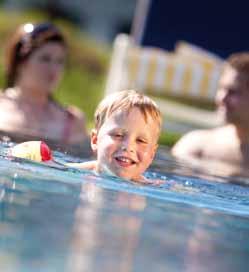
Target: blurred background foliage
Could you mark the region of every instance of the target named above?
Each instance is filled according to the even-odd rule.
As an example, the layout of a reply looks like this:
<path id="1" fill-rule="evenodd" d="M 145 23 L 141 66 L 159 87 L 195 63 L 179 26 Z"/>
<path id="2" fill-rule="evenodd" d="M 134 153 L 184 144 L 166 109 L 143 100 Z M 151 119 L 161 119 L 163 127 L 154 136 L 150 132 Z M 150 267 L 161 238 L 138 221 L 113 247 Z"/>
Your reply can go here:
<path id="1" fill-rule="evenodd" d="M 69 48 L 68 62 L 65 71 L 64 77 L 55 94 L 55 98 L 64 105 L 73 104 L 80 108 L 85 114 L 89 131 L 93 125 L 93 119 L 95 108 L 104 95 L 104 88 L 111 55 L 111 47 L 105 44 L 100 43 L 94 40 L 76 26 L 69 22 L 61 19 L 53 19 L 53 23 L 59 27 L 65 35 Z M 0 37 L 1 41 L 0 48 L 0 52 L 1 56 L 0 61 L 0 88 L 2 89 L 4 85 L 4 55 L 5 45 L 7 40 L 17 27 L 21 24 L 29 22 L 37 23 L 50 20 L 50 17 L 45 13 L 35 11 L 23 12 L 0 11 Z M 160 144 L 172 145 L 180 136 L 176 134 L 169 133 L 161 135 Z"/>

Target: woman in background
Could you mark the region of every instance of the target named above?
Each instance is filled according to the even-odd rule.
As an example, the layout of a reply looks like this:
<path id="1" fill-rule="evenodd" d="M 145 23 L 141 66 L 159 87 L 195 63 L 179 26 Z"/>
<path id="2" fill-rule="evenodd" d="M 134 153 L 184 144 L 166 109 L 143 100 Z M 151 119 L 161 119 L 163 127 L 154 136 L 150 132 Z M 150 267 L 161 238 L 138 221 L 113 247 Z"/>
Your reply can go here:
<path id="1" fill-rule="evenodd" d="M 77 108 L 73 106 L 64 107 L 54 100 L 53 93 L 62 77 L 67 53 L 67 46 L 64 37 L 58 28 L 50 23 L 42 23 L 36 25 L 29 23 L 20 26 L 9 41 L 5 55 L 6 61 L 6 87 L 0 97 L 0 130 L 2 134 L 8 136 L 13 141 L 18 142 L 26 140 L 38 139 L 59 145 L 63 150 L 62 146 L 74 146 L 88 142 L 88 136 L 85 123 L 84 114 Z"/>

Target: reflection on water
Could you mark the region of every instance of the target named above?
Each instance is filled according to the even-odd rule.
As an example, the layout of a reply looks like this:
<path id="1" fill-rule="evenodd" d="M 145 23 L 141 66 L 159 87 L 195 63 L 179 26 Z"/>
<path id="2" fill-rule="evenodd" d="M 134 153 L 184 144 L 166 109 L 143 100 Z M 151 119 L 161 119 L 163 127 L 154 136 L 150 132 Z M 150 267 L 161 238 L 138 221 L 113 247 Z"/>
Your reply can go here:
<path id="1" fill-rule="evenodd" d="M 76 212 L 75 229 L 73 241 L 73 256 L 70 260 L 70 271 L 87 271 L 90 267 L 90 271 L 193 271 L 247 271 L 248 265 L 249 243 L 249 233 L 248 218 L 220 214 L 214 211 L 203 209 L 199 209 L 180 204 L 164 203 L 160 201 L 142 196 L 132 195 L 122 192 L 115 193 L 102 191 L 98 188 L 95 195 L 101 194 L 102 198 L 109 201 L 103 201 L 101 205 L 91 202 L 87 204 L 87 197 L 83 199 Z M 84 194 L 88 194 L 87 187 Z M 91 191 L 96 189 L 92 186 Z M 90 226 L 88 220 L 90 216 Z"/>
<path id="2" fill-rule="evenodd" d="M 12 160 L 0 156 L 0 251 L 1 271 L 14 272 L 49 271 L 126 271 L 186 271 L 190 272 L 209 271 L 225 272 L 236 271 L 248 271 L 249 258 L 249 188 L 234 184 L 216 182 L 215 177 L 204 172 L 202 179 L 198 178 L 196 172 L 191 173 L 189 167 L 182 165 L 182 174 L 177 173 L 177 163 L 172 161 L 168 154 L 162 154 L 148 174 L 152 179 L 160 177 L 166 181 L 161 187 L 141 186 L 114 178 L 99 177 L 91 173 L 73 169 L 61 169 L 18 159 Z M 61 154 L 56 154 L 60 160 L 71 160 Z M 168 166 L 163 169 L 161 163 Z M 184 168 L 189 170 L 184 172 Z"/>
<path id="3" fill-rule="evenodd" d="M 116 194 L 110 191 L 106 192 L 100 188 L 93 184 L 87 184 L 82 187 L 81 202 L 75 213 L 75 218 L 74 233 L 72 241 L 72 254 L 69 260 L 69 271 L 132 271 L 135 253 L 138 248 L 139 233 L 142 221 L 139 215 L 145 208 L 146 202 L 145 197 L 141 196 L 133 195 L 123 192 Z"/>

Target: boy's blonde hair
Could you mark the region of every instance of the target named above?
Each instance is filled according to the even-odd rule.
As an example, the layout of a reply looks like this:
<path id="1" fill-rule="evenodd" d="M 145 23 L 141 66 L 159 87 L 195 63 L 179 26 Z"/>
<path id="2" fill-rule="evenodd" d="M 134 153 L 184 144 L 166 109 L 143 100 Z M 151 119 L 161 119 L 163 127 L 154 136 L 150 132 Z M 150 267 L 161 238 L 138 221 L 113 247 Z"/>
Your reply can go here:
<path id="1" fill-rule="evenodd" d="M 106 120 L 108 118 L 115 112 L 119 110 L 124 111 L 128 113 L 132 108 L 136 107 L 140 110 L 143 115 L 146 122 L 149 115 L 158 125 L 158 133 L 161 130 L 162 118 L 161 112 L 155 102 L 147 96 L 134 90 L 125 90 L 123 91 L 117 92 L 107 96 L 100 103 L 97 108 L 95 112 L 95 129 L 98 131 Z"/>

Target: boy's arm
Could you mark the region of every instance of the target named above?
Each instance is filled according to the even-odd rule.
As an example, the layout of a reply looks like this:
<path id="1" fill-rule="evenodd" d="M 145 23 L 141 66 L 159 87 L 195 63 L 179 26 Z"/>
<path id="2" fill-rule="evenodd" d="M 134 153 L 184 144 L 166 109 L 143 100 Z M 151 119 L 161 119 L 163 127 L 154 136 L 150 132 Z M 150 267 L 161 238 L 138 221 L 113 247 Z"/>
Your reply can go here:
<path id="1" fill-rule="evenodd" d="M 71 167 L 79 168 L 80 169 L 91 170 L 95 170 L 96 168 L 96 161 L 86 161 L 88 162 L 78 163 L 67 163 L 64 165 Z"/>
<path id="2" fill-rule="evenodd" d="M 155 179 L 149 179 L 143 176 L 140 176 L 140 178 L 136 180 L 133 180 L 136 182 L 141 184 L 152 185 L 161 185 L 165 183 L 165 180 Z"/>

